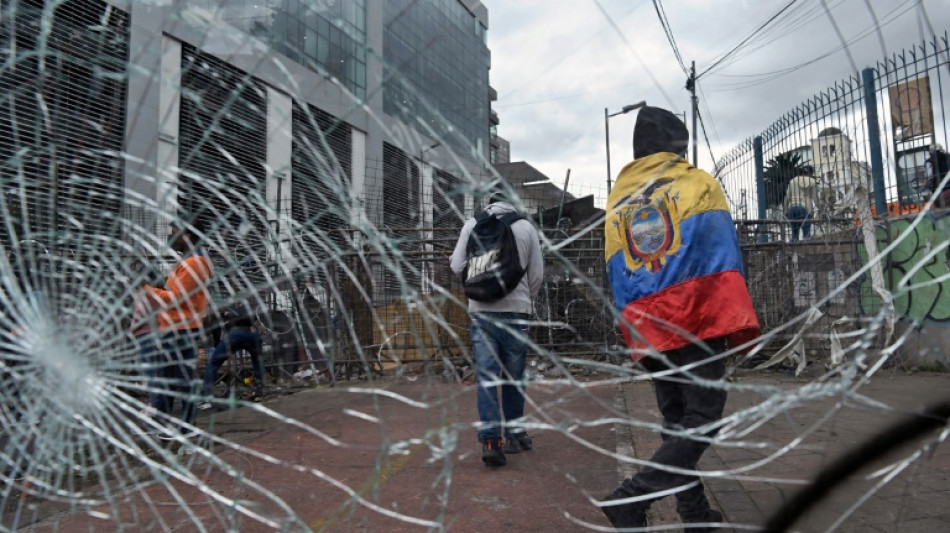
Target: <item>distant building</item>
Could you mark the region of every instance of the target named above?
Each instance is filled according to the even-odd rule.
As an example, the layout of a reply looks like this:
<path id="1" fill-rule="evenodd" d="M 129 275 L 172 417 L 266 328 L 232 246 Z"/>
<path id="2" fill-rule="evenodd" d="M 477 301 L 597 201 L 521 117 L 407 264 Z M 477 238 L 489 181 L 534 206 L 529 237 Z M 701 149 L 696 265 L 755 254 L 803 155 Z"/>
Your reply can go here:
<path id="1" fill-rule="evenodd" d="M 345 246 L 343 228 L 358 225 L 362 216 L 378 227 L 457 227 L 474 202 L 463 184 L 469 179 L 486 179 L 489 172 L 490 109 L 488 11 L 479 0 L 353 0 L 326 2 L 287 0 L 177 0 L 161 2 L 122 0 L 66 0 L 56 4 L 39 0 L 19 0 L 12 16 L 0 22 L 0 36 L 11 44 L 0 53 L 10 66 L 0 77 L 9 105 L 0 107 L 0 151 L 5 161 L 16 161 L 15 153 L 27 154 L 22 170 L 6 164 L 5 172 L 24 182 L 31 195 L 28 202 L 7 201 L 16 233 L 29 226 L 34 236 L 63 230 L 118 231 L 117 217 L 132 217 L 140 231 L 165 238 L 166 221 L 188 211 L 209 218 L 221 234 L 231 260 L 239 261 L 262 250 L 293 258 L 293 250 L 272 251 L 281 240 L 303 247 L 308 232 L 313 234 L 313 250 L 325 250 L 327 238 Z M 53 60 L 41 62 L 30 51 L 45 50 Z"/>
<path id="2" fill-rule="evenodd" d="M 505 139 L 497 136 L 493 138 L 492 164 L 501 164 L 510 162 L 510 143 Z"/>
<path id="3" fill-rule="evenodd" d="M 870 174 L 867 170 L 867 164 L 855 160 L 853 156 L 853 148 L 851 139 L 839 129 L 834 127 L 830 127 L 821 131 L 812 142 L 811 147 L 815 175 L 820 181 L 822 188 L 830 190 L 832 197 L 827 200 L 837 206 L 843 201 L 852 196 L 857 186 L 862 186 L 871 193 Z"/>
<path id="4" fill-rule="evenodd" d="M 528 212 L 533 213 L 538 211 L 556 207 L 563 202 L 567 203 L 576 199 L 573 195 L 567 193 L 553 182 L 544 174 L 526 162 L 520 161 L 493 165 L 495 169 L 499 174 L 518 194 L 524 206 Z"/>

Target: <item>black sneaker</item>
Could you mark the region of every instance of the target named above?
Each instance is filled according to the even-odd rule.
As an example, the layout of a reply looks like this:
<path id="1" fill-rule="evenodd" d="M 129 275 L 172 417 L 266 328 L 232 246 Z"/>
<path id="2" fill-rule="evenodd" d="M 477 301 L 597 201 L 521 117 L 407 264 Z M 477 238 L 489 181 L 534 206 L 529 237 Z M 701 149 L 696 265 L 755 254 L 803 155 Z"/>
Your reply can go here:
<path id="1" fill-rule="evenodd" d="M 482 459 L 485 464 L 490 467 L 500 466 L 504 466 L 507 462 L 504 451 L 502 449 L 502 444 L 501 439 L 488 439 L 483 443 L 482 452 Z"/>
<path id="2" fill-rule="evenodd" d="M 505 454 L 517 454 L 522 451 L 527 451 L 533 449 L 533 442 L 530 436 L 526 433 L 516 435 L 507 437 L 503 450 Z"/>
<path id="3" fill-rule="evenodd" d="M 691 533 L 708 533 L 718 530 L 719 526 L 708 526 L 690 527 L 690 524 L 695 524 L 722 523 L 723 517 L 719 511 L 712 509 L 708 509 L 702 513 L 692 514 L 685 516 L 681 516 L 684 527 L 684 531 Z"/>
<path id="4" fill-rule="evenodd" d="M 634 528 L 647 526 L 646 511 L 649 506 L 649 502 L 635 502 L 601 507 L 602 512 L 605 514 L 613 526 L 617 528 Z M 613 500 L 624 499 L 632 496 L 619 489 L 607 496 L 601 501 L 604 503 L 609 502 Z"/>

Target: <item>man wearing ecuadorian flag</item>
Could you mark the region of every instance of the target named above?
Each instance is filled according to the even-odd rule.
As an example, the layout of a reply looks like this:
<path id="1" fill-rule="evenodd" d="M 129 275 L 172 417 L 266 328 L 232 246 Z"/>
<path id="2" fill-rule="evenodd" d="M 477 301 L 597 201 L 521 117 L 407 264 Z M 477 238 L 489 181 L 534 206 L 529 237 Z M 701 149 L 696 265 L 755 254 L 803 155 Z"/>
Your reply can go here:
<path id="1" fill-rule="evenodd" d="M 719 183 L 707 173 L 692 166 L 683 158 L 688 146 L 688 132 L 682 121 L 668 110 L 646 106 L 638 112 L 633 135 L 634 160 L 623 168 L 608 199 L 605 248 L 608 274 L 621 321 L 621 330 L 634 358 L 655 374 L 654 389 L 664 421 L 663 443 L 651 459 L 651 463 L 671 466 L 673 471 L 647 466 L 606 497 L 601 508 L 615 527 L 646 527 L 646 511 L 654 499 L 648 495 L 676 488 L 677 510 L 684 524 L 709 524 L 689 531 L 712 531 L 723 516 L 711 508 L 695 469 L 723 412 L 726 399 L 724 351 L 738 347 L 759 336 L 759 326 L 745 281 L 740 248 L 725 196 Z"/>

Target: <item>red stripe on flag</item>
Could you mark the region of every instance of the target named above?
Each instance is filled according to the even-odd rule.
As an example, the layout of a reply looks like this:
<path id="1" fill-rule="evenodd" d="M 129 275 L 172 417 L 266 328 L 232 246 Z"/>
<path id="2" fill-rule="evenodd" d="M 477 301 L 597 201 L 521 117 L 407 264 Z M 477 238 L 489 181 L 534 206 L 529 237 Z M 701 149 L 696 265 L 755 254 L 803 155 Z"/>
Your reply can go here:
<path id="1" fill-rule="evenodd" d="M 622 312 L 623 323 L 622 332 L 628 347 L 638 350 L 654 349 L 663 352 L 683 347 L 696 341 L 728 336 L 730 346 L 736 347 L 760 335 L 759 324 L 743 277 L 739 271 L 731 270 L 691 279 L 630 303 Z M 634 358 L 639 360 L 645 353 L 635 353 Z"/>

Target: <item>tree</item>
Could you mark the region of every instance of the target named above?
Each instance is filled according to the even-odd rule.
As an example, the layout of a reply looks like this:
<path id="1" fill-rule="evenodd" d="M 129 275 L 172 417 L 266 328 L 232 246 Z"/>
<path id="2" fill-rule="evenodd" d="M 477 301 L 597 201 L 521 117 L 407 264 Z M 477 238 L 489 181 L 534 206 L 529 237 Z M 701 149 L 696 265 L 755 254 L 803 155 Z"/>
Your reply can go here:
<path id="1" fill-rule="evenodd" d="M 796 176 L 811 174 L 812 170 L 810 166 L 803 164 L 800 153 L 787 152 L 778 155 L 767 162 L 764 174 L 764 182 L 766 202 L 770 206 L 781 206 L 784 200 L 788 183 Z"/>

